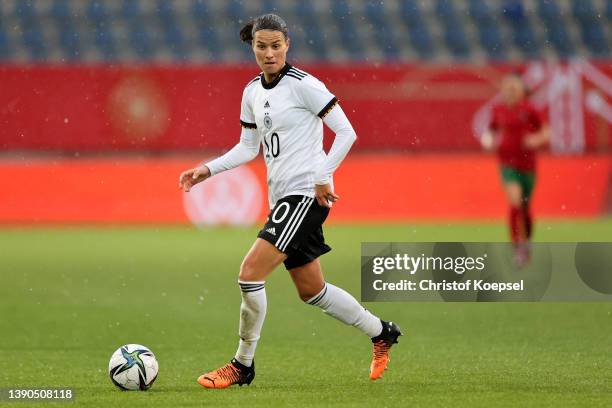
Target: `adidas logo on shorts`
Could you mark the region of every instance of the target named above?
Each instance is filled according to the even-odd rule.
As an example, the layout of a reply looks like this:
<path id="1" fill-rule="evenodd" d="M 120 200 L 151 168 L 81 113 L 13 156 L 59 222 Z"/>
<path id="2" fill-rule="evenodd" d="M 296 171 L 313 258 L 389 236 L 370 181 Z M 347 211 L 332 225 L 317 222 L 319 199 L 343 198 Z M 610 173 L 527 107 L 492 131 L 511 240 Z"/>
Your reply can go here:
<path id="1" fill-rule="evenodd" d="M 270 233 L 272 235 L 276 236 L 275 227 L 271 227 L 271 228 L 266 229 L 266 232 Z"/>

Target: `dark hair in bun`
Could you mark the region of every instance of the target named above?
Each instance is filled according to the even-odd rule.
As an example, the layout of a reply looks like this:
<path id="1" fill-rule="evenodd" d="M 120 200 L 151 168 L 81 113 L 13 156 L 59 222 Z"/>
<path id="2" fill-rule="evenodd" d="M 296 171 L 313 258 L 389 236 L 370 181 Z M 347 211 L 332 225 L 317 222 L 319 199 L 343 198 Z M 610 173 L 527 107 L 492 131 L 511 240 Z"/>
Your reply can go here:
<path id="1" fill-rule="evenodd" d="M 255 32 L 261 30 L 273 30 L 282 32 L 286 40 L 288 37 L 288 30 L 285 21 L 277 15 L 273 14 L 264 14 L 250 21 L 244 25 L 240 31 L 240 37 L 243 42 L 250 44 L 252 43 Z"/>

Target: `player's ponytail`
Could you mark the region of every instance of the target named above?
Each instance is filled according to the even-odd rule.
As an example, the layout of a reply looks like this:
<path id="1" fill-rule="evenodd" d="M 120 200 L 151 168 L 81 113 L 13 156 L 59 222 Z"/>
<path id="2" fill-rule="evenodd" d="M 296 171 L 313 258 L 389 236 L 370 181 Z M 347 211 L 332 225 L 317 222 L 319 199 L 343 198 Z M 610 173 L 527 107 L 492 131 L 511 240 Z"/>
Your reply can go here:
<path id="1" fill-rule="evenodd" d="M 256 20 L 251 20 L 243 26 L 240 31 L 240 39 L 244 42 L 250 44 L 252 43 L 253 37 L 253 28 L 255 21 Z"/>
<path id="2" fill-rule="evenodd" d="M 288 37 L 288 29 L 284 20 L 276 14 L 264 14 L 250 21 L 243 26 L 240 31 L 240 37 L 243 42 L 250 44 L 252 44 L 255 32 L 261 30 L 270 30 L 282 32 L 286 40 Z"/>

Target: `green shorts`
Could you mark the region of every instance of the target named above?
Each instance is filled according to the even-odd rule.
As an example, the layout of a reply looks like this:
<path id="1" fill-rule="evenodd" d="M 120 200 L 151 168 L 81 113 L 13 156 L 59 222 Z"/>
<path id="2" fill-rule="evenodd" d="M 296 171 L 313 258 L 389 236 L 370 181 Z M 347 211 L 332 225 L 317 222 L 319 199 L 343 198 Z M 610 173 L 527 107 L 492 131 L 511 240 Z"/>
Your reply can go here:
<path id="1" fill-rule="evenodd" d="M 502 165 L 500 169 L 502 179 L 505 184 L 510 183 L 516 183 L 520 185 L 522 190 L 523 200 L 527 203 L 530 201 L 533 190 L 535 183 L 535 171 L 524 171 L 520 170 L 507 166 Z"/>

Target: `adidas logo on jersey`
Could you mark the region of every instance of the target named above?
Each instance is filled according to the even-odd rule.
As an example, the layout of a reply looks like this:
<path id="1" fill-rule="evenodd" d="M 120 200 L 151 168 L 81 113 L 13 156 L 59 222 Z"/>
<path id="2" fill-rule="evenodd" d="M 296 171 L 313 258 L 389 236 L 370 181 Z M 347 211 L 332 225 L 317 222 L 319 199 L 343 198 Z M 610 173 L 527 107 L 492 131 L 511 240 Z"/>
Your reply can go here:
<path id="1" fill-rule="evenodd" d="M 268 101 L 266 101 L 264 105 L 264 108 L 270 108 L 270 105 Z"/>
<path id="2" fill-rule="evenodd" d="M 275 229 L 275 227 L 271 227 L 271 228 L 266 229 L 266 232 L 270 233 L 271 235 L 276 236 Z"/>

